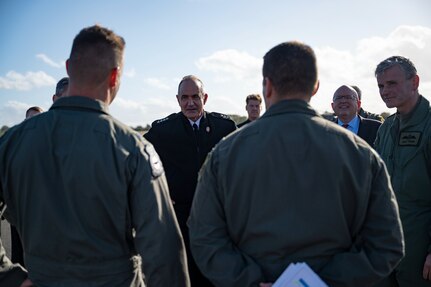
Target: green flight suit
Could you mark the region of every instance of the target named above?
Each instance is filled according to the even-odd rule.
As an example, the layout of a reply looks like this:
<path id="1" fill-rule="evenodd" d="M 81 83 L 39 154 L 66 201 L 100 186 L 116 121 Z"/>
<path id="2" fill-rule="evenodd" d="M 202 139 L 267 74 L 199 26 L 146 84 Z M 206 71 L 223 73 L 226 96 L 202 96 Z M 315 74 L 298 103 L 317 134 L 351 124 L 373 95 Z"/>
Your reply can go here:
<path id="1" fill-rule="evenodd" d="M 192 254 L 201 270 L 217 287 L 257 286 L 261 282 L 274 282 L 291 262 L 306 262 L 331 287 L 359 287 L 370 286 L 390 273 L 403 256 L 403 238 L 397 205 L 383 161 L 366 142 L 354 134 L 323 118 L 303 100 L 285 100 L 271 106 L 262 117 L 233 133 L 219 143 L 208 157 L 200 172 L 198 183 L 189 221 Z"/>
<path id="2" fill-rule="evenodd" d="M 166 180 L 161 162 L 152 145 L 135 132 L 109 115 L 107 106 L 101 102 L 86 97 L 68 96 L 57 100 L 48 111 L 33 117 L 10 129 L 0 140 L 0 201 L 5 201 L 8 207 L 7 218 L 16 227 L 22 239 L 28 276 L 38 286 L 128 286 L 142 283 L 139 270 L 141 266 L 146 286 L 189 286 L 184 246 L 170 199 Z M 141 255 L 142 267 L 136 255 Z"/>
<path id="3" fill-rule="evenodd" d="M 393 188 L 398 202 L 405 239 L 405 256 L 395 271 L 395 275 L 400 286 L 410 287 L 431 286 L 431 282 L 423 279 L 422 273 L 426 256 L 431 252 L 431 152 L 431 111 L 429 101 L 421 96 L 416 108 L 408 116 L 402 116 L 395 114 L 387 118 L 378 132 L 375 144 L 376 151 L 380 154 L 387 166 L 390 175 Z"/>

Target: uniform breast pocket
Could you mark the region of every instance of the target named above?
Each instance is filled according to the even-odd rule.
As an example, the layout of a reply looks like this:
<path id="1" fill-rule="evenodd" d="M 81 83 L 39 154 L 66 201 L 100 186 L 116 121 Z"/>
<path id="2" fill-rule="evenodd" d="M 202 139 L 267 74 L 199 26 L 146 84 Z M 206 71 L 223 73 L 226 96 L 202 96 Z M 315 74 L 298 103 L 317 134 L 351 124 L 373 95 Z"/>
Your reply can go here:
<path id="1" fill-rule="evenodd" d="M 404 155 L 400 159 L 401 171 L 398 176 L 402 177 L 402 184 L 404 192 L 409 195 L 410 199 L 420 202 L 426 205 L 431 205 L 431 182 L 429 166 L 427 159 L 425 155 L 425 149 L 422 147 L 417 147 L 414 150 L 413 147 L 409 147 L 400 154 Z"/>

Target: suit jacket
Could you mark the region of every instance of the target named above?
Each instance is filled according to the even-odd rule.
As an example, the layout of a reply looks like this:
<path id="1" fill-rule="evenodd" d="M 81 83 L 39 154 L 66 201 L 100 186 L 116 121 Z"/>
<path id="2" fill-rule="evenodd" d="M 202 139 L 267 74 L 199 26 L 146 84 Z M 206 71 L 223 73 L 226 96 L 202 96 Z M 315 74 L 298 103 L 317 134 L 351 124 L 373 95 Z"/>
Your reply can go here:
<path id="1" fill-rule="evenodd" d="M 226 115 L 218 113 L 211 113 L 205 112 L 201 119 L 197 139 L 188 119 L 180 112 L 154 122 L 153 121 L 151 129 L 143 136 L 153 144 L 162 161 L 166 174 L 171 197 L 175 203 L 177 208 L 181 205 L 185 205 L 187 211 L 190 209 L 194 194 L 199 170 L 207 155 L 216 144 L 225 136 L 236 129 L 235 123 Z"/>
<path id="2" fill-rule="evenodd" d="M 374 142 L 376 138 L 377 132 L 382 123 L 380 121 L 372 119 L 366 118 L 364 118 L 359 115 L 358 116 L 360 120 L 359 129 L 357 135 L 366 141 L 369 145 L 373 147 L 374 146 Z M 334 117 L 334 122 L 337 123 L 338 121 L 338 117 Z"/>

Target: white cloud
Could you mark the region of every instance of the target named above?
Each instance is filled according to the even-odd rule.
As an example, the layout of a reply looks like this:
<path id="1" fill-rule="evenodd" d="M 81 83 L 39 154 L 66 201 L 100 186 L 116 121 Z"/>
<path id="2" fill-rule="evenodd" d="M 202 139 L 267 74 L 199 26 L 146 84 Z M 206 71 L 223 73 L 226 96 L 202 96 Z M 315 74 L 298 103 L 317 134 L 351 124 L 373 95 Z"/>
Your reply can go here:
<path id="1" fill-rule="evenodd" d="M 423 95 L 429 98 L 431 97 L 431 72 L 428 67 L 431 66 L 431 58 L 429 55 L 429 50 L 431 46 L 431 28 L 416 26 L 400 26 L 386 37 L 371 37 L 360 40 L 354 50 L 346 51 L 337 50 L 330 47 L 319 47 L 315 48 L 318 61 L 320 83 L 321 85 L 318 93 L 312 100 L 312 105 L 321 111 L 327 110 L 331 110 L 330 105 L 333 93 L 341 84 L 351 84 L 358 85 L 363 92 L 363 98 L 362 100 L 364 108 L 373 112 L 381 112 L 386 111 L 395 112 L 389 110 L 380 99 L 374 74 L 374 70 L 378 63 L 387 58 L 394 55 L 401 55 L 411 59 L 416 66 L 418 73 L 421 78 L 421 82 L 419 90 Z"/>
<path id="2" fill-rule="evenodd" d="M 146 78 L 145 80 L 144 78 L 144 83 L 148 85 L 149 86 L 162 90 L 171 90 L 171 88 L 166 82 L 164 79 L 154 78 Z"/>
<path id="3" fill-rule="evenodd" d="M 359 40 L 355 48 L 350 50 L 340 50 L 330 46 L 314 47 L 318 61 L 320 84 L 319 92 L 312 98 L 311 105 L 320 112 L 331 111 L 332 94 L 340 85 L 350 84 L 359 86 L 363 92 L 363 107 L 369 111 L 379 113 L 384 111 L 395 112 L 388 109 L 380 98 L 374 74 L 374 69 L 379 62 L 393 55 L 400 55 L 410 58 L 415 64 L 421 79 L 419 90 L 425 97 L 431 99 L 431 57 L 429 53 L 431 45 L 431 28 L 416 26 L 401 26 L 385 37 L 370 37 Z M 195 64 L 202 71 L 208 72 L 210 81 L 206 85 L 211 93 L 207 106 L 211 109 L 232 113 L 244 114 L 243 101 L 246 95 L 250 93 L 260 92 L 261 86 L 261 74 L 262 60 L 245 52 L 230 49 L 226 50 L 216 51 L 209 56 L 198 59 Z M 232 96 L 226 98 L 226 91 Z M 231 85 L 233 81 L 240 84 Z"/>
<path id="4" fill-rule="evenodd" d="M 131 126 L 134 126 L 150 124 L 155 120 L 165 117 L 170 114 L 179 111 L 178 105 L 174 97 L 168 101 L 162 97 L 147 97 L 144 102 L 135 101 L 123 98 L 117 96 L 113 102 L 110 107 L 110 111 L 113 116 L 117 118 L 121 121 Z"/>
<path id="5" fill-rule="evenodd" d="M 47 55 L 43 54 L 37 54 L 36 57 L 40 59 L 45 63 L 52 67 L 57 68 L 61 68 L 65 66 L 65 61 L 56 62 L 48 57 Z"/>
<path id="6" fill-rule="evenodd" d="M 330 111 L 333 92 L 342 84 L 356 84 L 363 90 L 363 105 L 366 110 L 377 112 L 389 111 L 380 98 L 374 74 L 374 69 L 379 62 L 392 55 L 402 55 L 411 59 L 416 65 L 420 79 L 419 92 L 431 100 L 431 57 L 429 53 L 431 45 L 431 29 L 424 27 L 400 26 L 391 33 L 383 37 L 370 37 L 358 40 L 354 49 L 344 50 L 326 46 L 313 46 L 318 59 L 320 83 L 320 88 L 318 94 L 312 98 L 311 105 L 320 111 Z M 226 50 L 214 51 L 211 55 L 197 59 L 195 63 L 200 72 L 199 76 L 203 79 L 209 96 L 205 109 L 219 112 L 246 115 L 244 108 L 246 96 L 251 93 L 257 93 L 261 91 L 261 68 L 262 64 L 261 55 L 256 56 L 237 50 L 230 49 Z M 178 104 L 175 99 L 176 88 L 180 80 L 167 75 L 163 78 L 150 77 L 143 80 L 136 76 L 121 87 L 119 94 L 111 106 L 111 111 L 114 116 L 123 122 L 132 126 L 149 124 L 155 120 L 179 111 Z M 44 85 L 53 87 L 57 81 L 43 72 L 28 72 L 23 75 L 10 70 L 6 75 L 0 78 L 0 89 L 14 89 L 25 90 Z M 22 121 L 25 110 L 29 105 L 20 107 L 19 103 L 11 102 L 0 106 L 0 124 L 8 124 Z M 127 72 L 134 76 L 135 70 L 131 69 Z M 46 94 L 42 93 L 41 98 L 46 99 Z M 143 81 L 146 87 L 140 87 Z M 129 90 L 132 85 L 135 90 Z"/>
<path id="7" fill-rule="evenodd" d="M 25 114 L 26 110 L 35 104 L 32 105 L 27 103 L 16 101 L 8 101 L 3 104 L 3 106 L 0 106 L 0 126 L 6 125 L 6 126 L 10 127 L 23 121 L 25 117 Z M 42 109 L 47 110 L 47 106 L 42 106 L 41 105 Z"/>
<path id="8" fill-rule="evenodd" d="M 212 72 L 214 75 L 214 81 L 219 82 L 225 82 L 241 80 L 256 80 L 256 78 L 260 77 L 260 72 L 262 65 L 262 60 L 251 55 L 246 52 L 242 52 L 234 49 L 226 49 L 228 50 L 215 51 L 211 56 L 201 58 L 196 61 L 196 65 L 200 70 Z"/>
<path id="9" fill-rule="evenodd" d="M 42 71 L 32 72 L 26 72 L 25 74 L 21 74 L 17 72 L 13 71 L 9 71 L 5 77 L 0 77 L 0 89 L 11 89 L 23 91 L 27 91 L 33 89 L 31 88 L 37 87 L 52 86 L 56 84 L 56 80 L 52 77 Z"/>

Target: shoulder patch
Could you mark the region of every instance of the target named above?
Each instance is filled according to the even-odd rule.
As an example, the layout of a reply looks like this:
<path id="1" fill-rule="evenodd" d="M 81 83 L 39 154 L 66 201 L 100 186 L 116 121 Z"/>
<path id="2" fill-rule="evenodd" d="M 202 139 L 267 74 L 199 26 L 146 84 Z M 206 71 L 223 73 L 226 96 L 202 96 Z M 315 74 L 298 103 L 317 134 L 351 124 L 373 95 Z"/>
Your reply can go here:
<path id="1" fill-rule="evenodd" d="M 152 172 L 153 177 L 156 178 L 163 174 L 164 171 L 163 166 L 161 160 L 156 152 L 154 148 L 151 144 L 147 144 L 146 146 L 145 144 L 145 150 L 149 157 L 149 162 Z"/>
<path id="2" fill-rule="evenodd" d="M 154 121 L 153 124 L 159 124 L 170 120 L 174 118 L 176 118 L 174 117 L 178 114 L 174 113 L 164 118 Z"/>
<path id="3" fill-rule="evenodd" d="M 227 120 L 231 120 L 231 119 L 228 115 L 216 112 L 211 112 L 210 115 L 214 116 L 214 117 L 223 119 Z"/>

